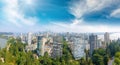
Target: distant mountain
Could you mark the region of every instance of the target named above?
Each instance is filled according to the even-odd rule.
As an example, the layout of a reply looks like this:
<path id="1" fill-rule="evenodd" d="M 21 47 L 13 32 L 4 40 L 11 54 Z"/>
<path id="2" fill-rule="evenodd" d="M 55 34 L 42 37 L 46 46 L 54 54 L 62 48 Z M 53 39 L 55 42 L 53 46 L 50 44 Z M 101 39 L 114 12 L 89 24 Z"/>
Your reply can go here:
<path id="1" fill-rule="evenodd" d="M 10 32 L 0 32 L 0 35 L 12 35 L 14 33 Z"/>

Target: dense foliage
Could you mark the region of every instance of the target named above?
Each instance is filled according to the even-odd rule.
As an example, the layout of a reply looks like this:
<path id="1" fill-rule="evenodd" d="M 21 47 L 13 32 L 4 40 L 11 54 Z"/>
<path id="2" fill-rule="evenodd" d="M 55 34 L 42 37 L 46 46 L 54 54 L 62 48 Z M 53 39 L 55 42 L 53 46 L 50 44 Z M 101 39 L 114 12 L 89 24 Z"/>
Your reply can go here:
<path id="1" fill-rule="evenodd" d="M 99 48 L 100 49 L 94 50 L 92 58 L 93 63 L 96 65 L 108 65 L 109 55 L 107 54 L 105 49 Z"/>
<path id="2" fill-rule="evenodd" d="M 53 58 L 49 57 L 48 53 L 46 52 L 44 56 L 42 57 L 41 55 L 38 59 L 35 57 L 33 56 L 36 55 L 35 52 L 31 51 L 29 52 L 25 52 L 25 46 L 27 46 L 19 41 L 21 40 L 13 39 L 13 38 L 9 40 L 8 43 L 7 47 L 0 50 L 0 58 L 3 58 L 5 62 L 3 63 L 1 59 L 0 60 L 0 65 L 49 65 L 47 64 L 52 65 L 80 65 L 79 61 L 74 60 L 71 53 L 70 49 L 69 49 L 66 41 L 63 41 L 63 53 L 62 57 Z"/>
<path id="3" fill-rule="evenodd" d="M 108 47 L 108 49 L 110 53 L 111 57 L 115 56 L 115 53 L 120 51 L 120 42 L 112 42 Z"/>
<path id="4" fill-rule="evenodd" d="M 120 52 L 117 52 L 115 55 L 114 65 L 120 65 Z"/>
<path id="5" fill-rule="evenodd" d="M 114 42 L 110 44 L 108 48 L 109 48 L 111 57 L 113 58 L 110 58 L 114 60 L 114 61 L 113 65 L 120 65 L 120 42 L 118 41 L 119 42 Z"/>
<path id="6" fill-rule="evenodd" d="M 116 42 L 109 43 L 111 44 L 105 49 L 100 48 L 95 50 L 94 51 L 91 58 L 90 56 L 89 58 L 89 50 L 85 50 L 86 56 L 85 58 L 81 58 L 80 60 L 75 60 L 68 45 L 68 42 L 67 42 L 63 40 L 63 53 L 62 57 L 52 58 L 49 56 L 47 52 L 45 52 L 44 56 L 41 56 L 37 58 L 36 52 L 34 51 L 32 51 L 26 52 L 25 49 L 26 44 L 21 43 L 21 41 L 20 40 L 11 38 L 8 42 L 7 46 L 5 48 L 1 49 L 0 50 L 0 65 L 108 65 L 109 58 L 113 57 L 115 54 L 115 59 L 114 63 L 115 65 L 119 65 L 120 63 L 120 43 Z M 4 59 L 4 63 L 3 61 Z"/>
<path id="7" fill-rule="evenodd" d="M 7 47 L 0 50 L 0 58 L 4 58 L 4 63 L 2 63 L 1 59 L 0 61 L 0 65 L 37 65 L 34 63 L 38 63 L 36 64 L 39 65 L 38 60 L 34 59 L 33 54 L 32 52 L 25 52 L 25 44 L 21 43 L 20 40 L 16 40 L 12 38 L 12 39 L 9 40 L 8 43 Z"/>

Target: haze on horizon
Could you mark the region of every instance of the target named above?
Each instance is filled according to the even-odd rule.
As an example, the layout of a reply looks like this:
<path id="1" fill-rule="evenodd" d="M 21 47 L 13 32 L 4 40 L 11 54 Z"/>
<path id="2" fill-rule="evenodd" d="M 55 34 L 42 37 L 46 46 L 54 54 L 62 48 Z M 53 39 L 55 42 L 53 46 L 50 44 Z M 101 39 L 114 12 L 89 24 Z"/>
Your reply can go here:
<path id="1" fill-rule="evenodd" d="M 41 31 L 45 31 L 62 32 L 120 32 L 120 11 L 120 0 L 0 0 L 0 32 L 27 32 L 31 31 L 32 32 Z"/>

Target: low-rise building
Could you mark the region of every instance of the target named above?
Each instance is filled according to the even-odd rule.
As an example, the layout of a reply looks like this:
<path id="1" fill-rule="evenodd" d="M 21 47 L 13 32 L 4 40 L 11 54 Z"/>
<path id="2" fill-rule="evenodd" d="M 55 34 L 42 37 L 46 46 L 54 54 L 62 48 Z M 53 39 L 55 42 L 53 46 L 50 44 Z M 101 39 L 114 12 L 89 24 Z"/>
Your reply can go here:
<path id="1" fill-rule="evenodd" d="M 37 44 L 30 44 L 32 45 L 27 45 L 26 48 L 27 53 L 28 51 L 32 51 L 37 49 Z"/>

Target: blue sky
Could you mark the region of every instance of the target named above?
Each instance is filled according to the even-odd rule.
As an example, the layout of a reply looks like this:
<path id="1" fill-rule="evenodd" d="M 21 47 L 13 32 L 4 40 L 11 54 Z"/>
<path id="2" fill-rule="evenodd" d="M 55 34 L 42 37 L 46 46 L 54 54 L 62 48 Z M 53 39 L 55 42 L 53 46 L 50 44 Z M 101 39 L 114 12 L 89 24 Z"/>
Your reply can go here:
<path id="1" fill-rule="evenodd" d="M 31 32 L 44 31 L 63 32 L 120 32 L 119 27 L 120 29 L 120 0 L 0 0 L 0 31 L 7 32 Z"/>

